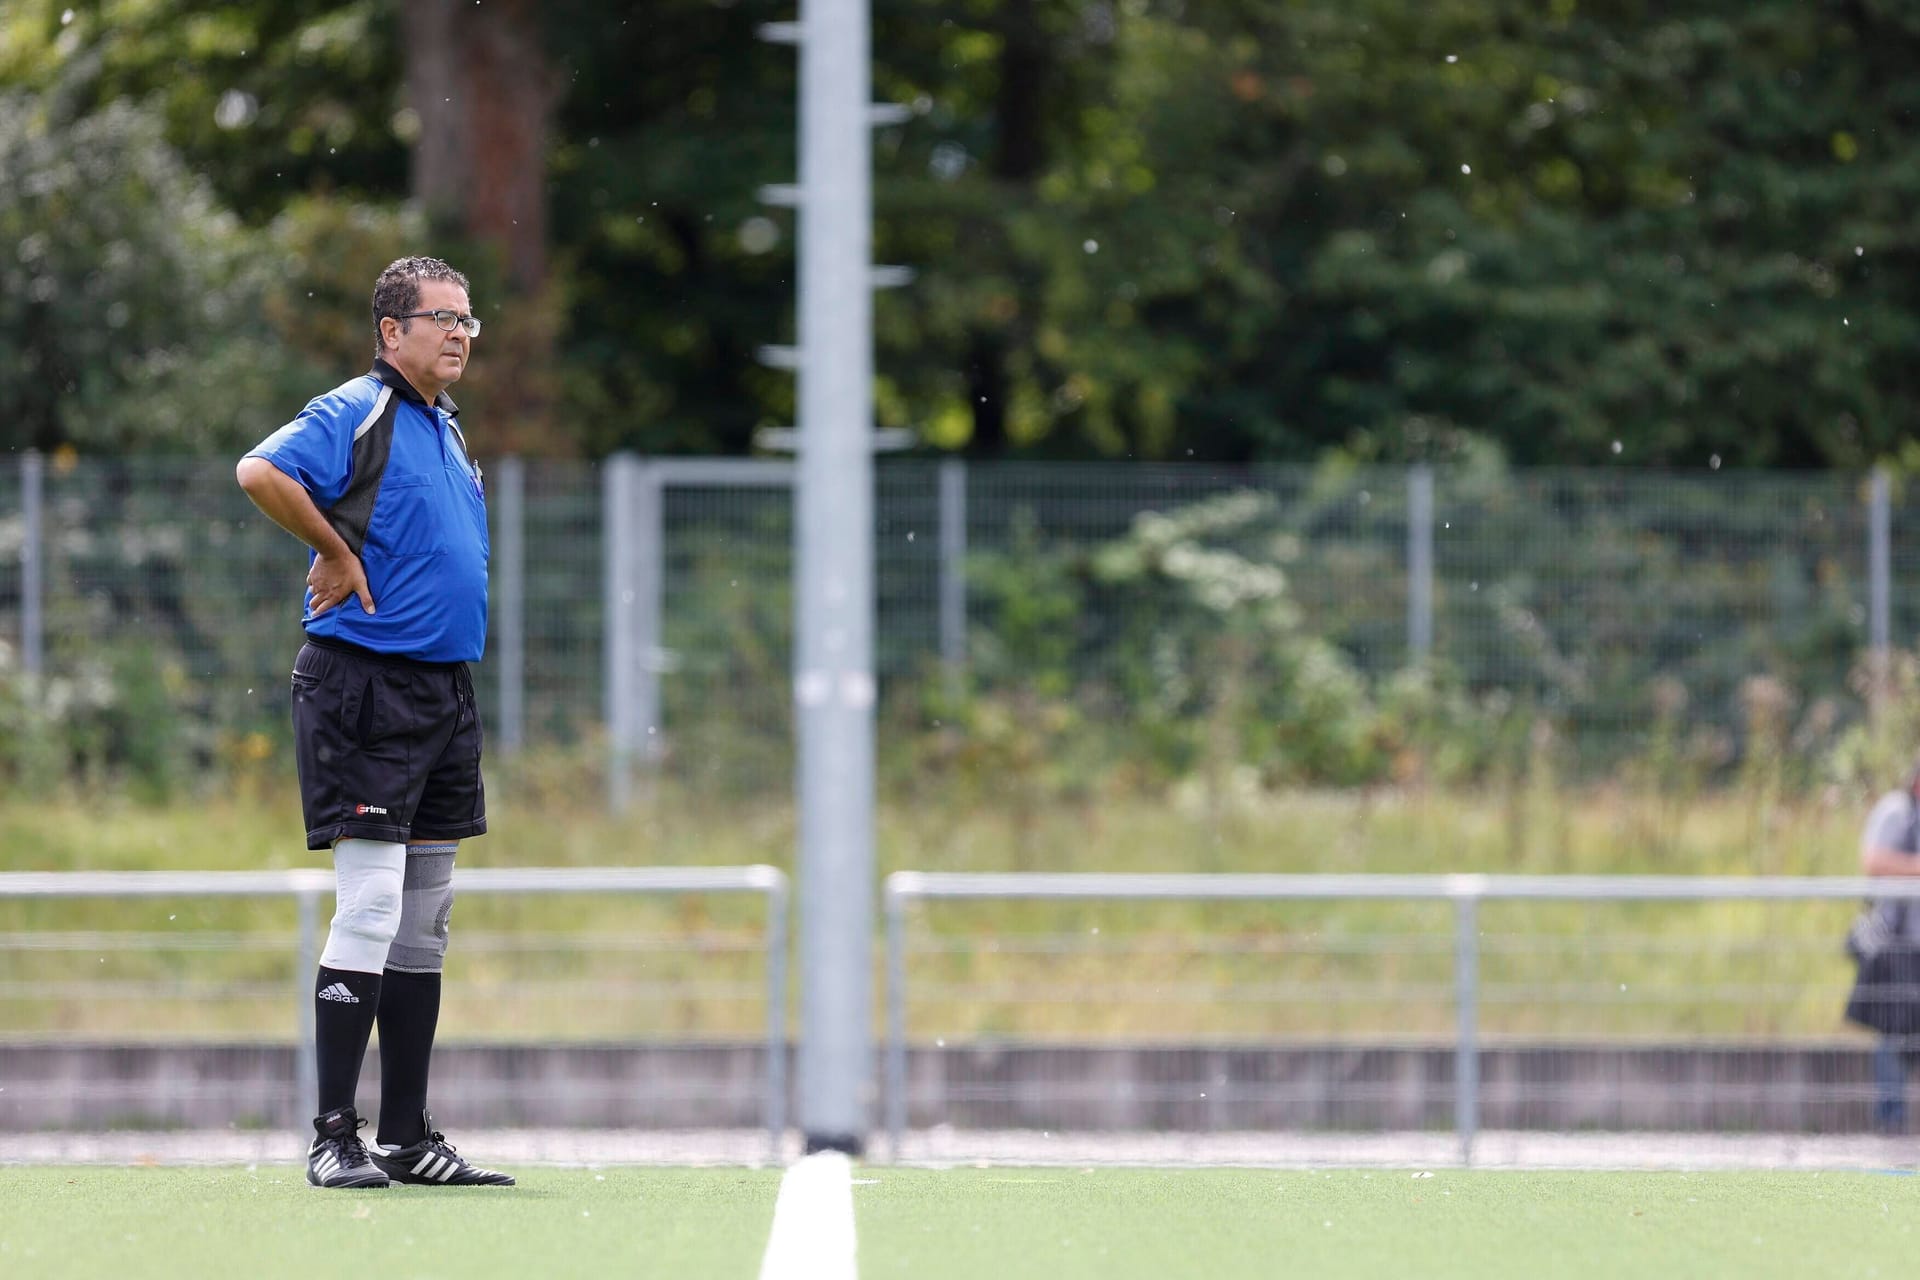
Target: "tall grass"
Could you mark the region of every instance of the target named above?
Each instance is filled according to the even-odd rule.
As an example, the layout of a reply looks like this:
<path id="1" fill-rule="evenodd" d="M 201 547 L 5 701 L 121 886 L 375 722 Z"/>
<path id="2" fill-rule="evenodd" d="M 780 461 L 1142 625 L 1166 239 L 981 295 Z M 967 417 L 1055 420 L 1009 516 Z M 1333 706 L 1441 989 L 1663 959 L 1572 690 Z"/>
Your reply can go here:
<path id="1" fill-rule="evenodd" d="M 972 797 L 882 804 L 876 820 L 880 869 L 1101 871 L 1848 874 L 1855 869 L 1856 828 L 1868 796 L 1834 788 L 1791 794 L 1772 784 L 1691 792 L 1619 783 L 1576 789 L 1537 769 L 1503 787 L 1266 791 L 1230 780 L 1145 796 L 1117 789 L 1004 810 Z M 1295 1034 L 1444 1035 L 1451 1025 L 1452 916 L 1446 904 L 928 904 L 912 916 L 911 1029 L 916 1037 L 1252 1037 Z M 1847 904 L 1487 904 L 1482 913 L 1483 1026 L 1490 1034 L 1819 1036 L 1837 1032 Z M 478 1039 L 753 1036 L 761 1025 L 758 903 L 715 899 L 555 899 L 474 894 L 457 908 L 447 1024 Z M 288 1037 L 300 981 L 286 961 L 294 914 L 280 902 L 0 901 L 0 1035 Z M 559 759 L 531 757 L 496 769 L 490 834 L 462 846 L 463 867 L 794 864 L 795 813 L 786 799 L 717 801 L 664 783 L 646 789 L 628 814 L 607 813 L 597 783 Z M 113 796 L 0 800 L 0 844 L 6 869 L 238 869 L 328 865 L 324 854 L 305 851 L 293 789 L 264 776 L 203 803 L 156 807 Z"/>
<path id="2" fill-rule="evenodd" d="M 1148 795 L 1117 784 L 1011 808 L 995 805 L 993 793 L 969 789 L 947 796 L 929 788 L 877 810 L 879 869 L 1086 871 L 1500 872 L 1519 873 L 1824 874 L 1854 871 L 1856 830 L 1874 793 L 1857 786 L 1784 791 L 1774 784 L 1677 790 L 1618 781 L 1586 786 L 1560 784 L 1548 771 L 1472 789 L 1393 787 L 1268 791 L 1229 772 L 1224 783 L 1203 779 Z M 532 761 L 495 767 L 489 807 L 490 834 L 463 845 L 462 866 L 792 865 L 797 828 L 790 798 L 707 795 L 668 783 L 643 786 L 628 813 L 609 813 L 596 777 Z M 115 794 L 0 796 L 0 870 L 223 869 L 327 866 L 326 854 L 307 851 L 292 782 L 256 779 L 209 798 L 158 807 Z"/>

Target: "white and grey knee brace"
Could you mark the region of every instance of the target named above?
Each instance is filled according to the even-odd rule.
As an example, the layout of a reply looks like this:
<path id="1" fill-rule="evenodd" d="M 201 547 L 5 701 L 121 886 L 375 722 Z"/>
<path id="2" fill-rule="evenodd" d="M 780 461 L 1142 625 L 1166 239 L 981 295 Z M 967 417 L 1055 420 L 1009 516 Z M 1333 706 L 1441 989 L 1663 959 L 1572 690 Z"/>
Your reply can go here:
<path id="1" fill-rule="evenodd" d="M 376 974 L 382 972 L 401 922 L 403 877 L 407 861 L 406 845 L 353 838 L 337 841 L 333 849 L 336 874 L 336 908 L 320 963 L 329 968 Z"/>
<path id="2" fill-rule="evenodd" d="M 407 848 L 402 905 L 398 933 L 387 959 L 387 968 L 406 973 L 441 973 L 448 942 L 450 914 L 453 900 L 452 875 L 457 843 L 450 842 L 437 844 L 416 844 Z"/>

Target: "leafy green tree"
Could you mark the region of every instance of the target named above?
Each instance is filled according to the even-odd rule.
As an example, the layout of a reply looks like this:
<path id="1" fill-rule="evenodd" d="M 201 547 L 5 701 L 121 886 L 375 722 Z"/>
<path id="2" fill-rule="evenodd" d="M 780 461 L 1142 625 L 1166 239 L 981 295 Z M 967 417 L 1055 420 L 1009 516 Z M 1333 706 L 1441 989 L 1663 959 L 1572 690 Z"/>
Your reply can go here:
<path id="1" fill-rule="evenodd" d="M 545 9 L 547 41 L 567 87 L 558 109 L 552 192 L 554 237 L 570 266 L 564 399 L 590 453 L 626 447 L 653 452 L 748 453 L 756 428 L 793 423 L 792 375 L 758 364 L 757 346 L 792 341 L 794 293 L 791 216 L 758 202 L 761 184 L 795 182 L 796 53 L 756 38 L 757 24 L 795 16 L 787 0 L 749 0 L 721 6 L 698 0 L 665 0 L 612 15 L 590 0 L 564 0 Z"/>
<path id="2" fill-rule="evenodd" d="M 52 449 L 69 444 L 97 450 L 225 450 L 263 435 L 261 424 L 285 420 L 290 384 L 310 374 L 298 353 L 279 341 L 263 310 L 275 260 L 263 242 L 245 234 L 168 148 L 156 119 L 126 104 L 63 120 L 40 99 L 0 95 L 0 173 L 0 241 L 13 249 L 0 257 L 0 445 Z"/>
<path id="3" fill-rule="evenodd" d="M 1854 467 L 1904 450 L 1914 313 L 1919 15 L 1898 0 L 1685 0 L 1208 0 L 885 0 L 873 6 L 875 96 L 910 104 L 912 117 L 875 135 L 876 247 L 919 277 L 878 302 L 878 416 L 920 430 L 928 446 L 983 455 L 1307 460 L 1336 450 L 1361 459 L 1447 458 L 1491 444 L 1513 461 Z M 123 101 L 157 113 L 168 145 L 244 227 L 264 228 L 305 198 L 381 210 L 457 187 L 431 232 L 486 279 L 497 349 L 527 352 L 517 375 L 475 392 L 513 418 L 559 398 L 571 438 L 534 434 L 526 446 L 735 453 L 793 412 L 791 378 L 755 364 L 755 347 L 792 336 L 792 219 L 755 201 L 757 187 L 794 178 L 794 52 L 754 38 L 758 23 L 794 16 L 788 0 L 666 0 L 624 12 L 582 0 L 489 4 L 442 30 L 438 63 L 405 33 L 453 11 L 377 0 L 325 0 L 295 9 L 265 0 L 17 0 L 0 14 L 0 87 L 33 94 L 52 121 L 88 119 Z M 492 142 L 464 180 L 422 182 L 438 162 Z M 528 230 L 514 209 L 544 212 L 548 243 Z"/>
<path id="4" fill-rule="evenodd" d="M 1384 458 L 1447 456 L 1471 435 L 1491 439 L 1518 461 L 1858 465 L 1897 447 L 1912 389 L 1909 218 L 1920 162 L 1909 145 L 1915 24 L 1894 6 L 1434 4 L 1133 6 L 1123 26 L 1118 110 L 1099 145 L 1136 156 L 1154 185 L 1144 199 L 1081 201 L 1091 242 L 1077 296 L 1101 300 L 1059 325 L 1085 367 L 1111 352 L 1138 375 L 1133 404 L 1173 403 L 1171 454 L 1305 458 L 1332 447 Z M 1125 376 L 1100 368 L 1090 383 L 1124 388 Z"/>
<path id="5" fill-rule="evenodd" d="M 1910 127 L 1916 24 L 1888 5 L 1658 5 L 1440 6 L 1397 34 L 1383 5 L 1354 25 L 1368 75 L 1312 96 L 1360 128 L 1336 139 L 1322 172 L 1350 192 L 1340 223 L 1314 257 L 1309 289 L 1343 362 L 1318 361 L 1274 398 L 1322 407 L 1349 446 L 1390 458 L 1431 454 L 1464 429 L 1495 439 L 1517 461 L 1858 466 L 1895 448 L 1914 379 L 1900 353 L 1917 334 L 1905 296 L 1912 263 L 1907 215 L 1920 167 L 1901 137 Z M 1406 145 L 1380 149 L 1397 131 Z M 1215 370 L 1238 383 L 1247 371 Z"/>
<path id="6" fill-rule="evenodd" d="M 207 181 L 216 200 L 254 226 L 272 220 L 291 199 L 319 190 L 361 199 L 383 199 L 405 192 L 410 146 L 419 121 L 408 111 L 394 8 L 381 0 L 314 0 L 297 6 L 261 0 L 15 0 L 0 11 L 0 84 L 56 95 L 65 113 L 84 114 L 121 100 L 150 105 L 163 120 L 166 139 L 193 172 Z"/>
<path id="7" fill-rule="evenodd" d="M 1270 0 L 1194 5 L 1131 0 L 1113 7 L 926 3 L 876 57 L 935 105 L 918 129 L 951 178 L 888 225 L 889 203 L 921 182 L 881 167 L 883 228 L 923 270 L 923 284 L 888 306 L 881 371 L 901 377 L 898 414 L 930 423 L 935 440 L 1038 452 L 1302 459 L 1336 448 L 1371 458 L 1445 457 L 1480 437 L 1521 461 L 1858 465 L 1897 448 L 1911 390 L 1910 209 L 1920 165 L 1910 144 L 1915 19 L 1893 4 L 1611 4 Z M 1019 103 L 1018 16 L 1080 17 L 1036 25 L 1056 76 L 1041 76 L 1044 126 L 1010 138 L 1008 102 Z M 962 318 L 982 310 L 1001 319 L 996 385 L 979 384 L 977 343 Z M 999 147 L 1041 158 L 1037 169 L 999 160 Z"/>

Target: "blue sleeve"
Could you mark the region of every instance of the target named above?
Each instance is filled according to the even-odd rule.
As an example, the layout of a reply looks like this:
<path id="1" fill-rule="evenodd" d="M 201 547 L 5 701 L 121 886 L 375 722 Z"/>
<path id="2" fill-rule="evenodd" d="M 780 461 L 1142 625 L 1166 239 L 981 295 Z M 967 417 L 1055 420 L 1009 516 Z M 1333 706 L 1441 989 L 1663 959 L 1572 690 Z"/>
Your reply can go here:
<path id="1" fill-rule="evenodd" d="M 247 456 L 264 458 L 306 488 L 316 506 L 326 510 L 344 495 L 350 481 L 354 432 L 372 404 L 358 402 L 363 398 L 353 394 L 358 388 L 352 383 L 311 401 L 298 416 L 257 445 Z"/>
<path id="2" fill-rule="evenodd" d="M 1862 852 L 1878 846 L 1904 852 L 1917 852 L 1911 848 L 1911 837 L 1914 825 L 1912 803 L 1903 792 L 1891 792 L 1881 797 L 1866 822 L 1861 839 Z"/>

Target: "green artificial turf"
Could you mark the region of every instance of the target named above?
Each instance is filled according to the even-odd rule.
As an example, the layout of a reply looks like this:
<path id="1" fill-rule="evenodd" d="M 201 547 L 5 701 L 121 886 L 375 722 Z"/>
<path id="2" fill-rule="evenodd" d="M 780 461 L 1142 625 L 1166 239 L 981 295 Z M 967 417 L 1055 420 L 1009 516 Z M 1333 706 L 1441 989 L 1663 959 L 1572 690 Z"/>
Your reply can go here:
<path id="1" fill-rule="evenodd" d="M 882 1170 L 855 1175 L 875 1181 L 855 1188 L 862 1280 L 1144 1280 L 1148 1277 L 1254 1278 L 1259 1277 L 1567 1277 L 1887 1277 L 1913 1274 L 1917 1242 L 1911 1225 L 1920 1215 L 1920 1179 L 1876 1174 L 1748 1173 L 1612 1173 L 1418 1172 L 970 1168 L 953 1170 Z"/>
<path id="2" fill-rule="evenodd" d="M 325 1191 L 307 1186 L 298 1165 L 256 1168 L 0 1167 L 0 1275 L 15 1280 L 115 1277 L 163 1280 L 236 1276 L 267 1280 L 277 1277 L 482 1280 L 492 1277 L 754 1276 L 767 1238 L 780 1175 L 778 1170 L 688 1169 L 533 1170 L 513 1188 L 393 1188 L 360 1192 Z"/>
<path id="3" fill-rule="evenodd" d="M 893 1169 L 855 1168 L 854 1199 L 862 1280 L 1023 1280 L 1282 1277 L 1894 1277 L 1913 1273 L 1920 1179 L 1888 1173 L 1652 1173 L 1184 1170 L 1037 1168 Z M 370 1275 L 395 1280 L 429 1277 L 756 1277 L 778 1189 L 778 1170 L 698 1169 L 531 1170 L 512 1190 L 400 1188 L 354 1194 L 307 1189 L 293 1165 L 257 1169 L 0 1167 L 0 1276 L 26 1278 Z"/>

